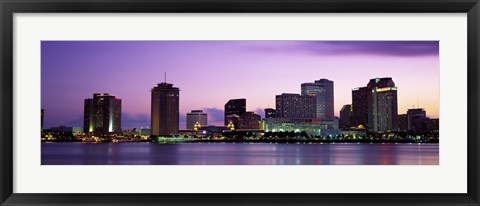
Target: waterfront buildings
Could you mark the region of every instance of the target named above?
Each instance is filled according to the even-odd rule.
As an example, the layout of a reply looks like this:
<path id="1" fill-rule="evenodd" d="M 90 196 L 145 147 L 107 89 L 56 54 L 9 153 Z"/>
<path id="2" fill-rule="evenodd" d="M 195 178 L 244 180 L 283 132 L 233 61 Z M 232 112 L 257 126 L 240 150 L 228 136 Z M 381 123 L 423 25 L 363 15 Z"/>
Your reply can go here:
<path id="1" fill-rule="evenodd" d="M 199 134 L 205 136 L 212 136 L 216 137 L 223 136 L 221 135 L 225 132 L 229 132 L 230 130 L 228 127 L 224 126 L 218 126 L 208 125 L 210 126 L 203 127 L 198 130 L 197 134 Z"/>
<path id="2" fill-rule="evenodd" d="M 119 99 L 114 96 L 107 93 L 102 94 L 94 93 L 92 99 L 85 99 L 84 104 L 84 132 L 86 133 L 90 132 L 103 134 L 108 133 L 118 133 L 122 132 L 121 125 L 121 99 Z"/>
<path id="3" fill-rule="evenodd" d="M 276 117 L 276 110 L 272 108 L 267 108 L 263 111 L 265 111 L 265 118 L 272 118 Z"/>
<path id="4" fill-rule="evenodd" d="M 151 135 L 174 135 L 178 133 L 179 127 L 179 88 L 175 87 L 171 84 L 163 82 L 154 87 L 151 91 Z"/>
<path id="5" fill-rule="evenodd" d="M 219 126 L 209 125 L 207 126 L 203 126 L 199 128 L 196 130 L 189 129 L 185 130 L 180 130 L 179 133 L 181 135 L 195 136 L 202 137 L 208 137 L 206 136 L 213 137 L 221 137 L 224 132 L 231 132 L 230 128 L 229 128 L 226 126 Z"/>
<path id="6" fill-rule="evenodd" d="M 227 116 L 226 115 L 226 120 L 228 123 L 228 124 L 224 126 L 234 127 L 231 129 L 238 129 L 239 126 L 240 116 L 236 114 L 232 114 Z"/>
<path id="7" fill-rule="evenodd" d="M 301 95 L 310 95 L 315 96 L 316 100 L 315 104 L 316 106 L 316 113 L 314 117 L 322 119 L 334 119 L 334 82 L 327 79 L 321 79 L 316 81 L 313 83 L 305 83 L 301 84 Z"/>
<path id="8" fill-rule="evenodd" d="M 316 118 L 316 95 L 308 95 L 292 94 L 284 93 L 280 95 L 276 95 L 276 117 L 281 118 Z"/>
<path id="9" fill-rule="evenodd" d="M 356 88 L 352 90 L 352 124 L 357 127 L 361 125 L 361 126 L 366 127 L 368 123 L 368 101 L 369 89 L 366 87 L 359 87 L 361 88 Z"/>
<path id="10" fill-rule="evenodd" d="M 75 133 L 82 133 L 83 131 L 83 127 L 74 126 L 73 128 L 72 126 L 72 132 Z"/>
<path id="11" fill-rule="evenodd" d="M 50 130 L 56 132 L 63 132 L 67 133 L 69 132 L 73 132 L 73 127 L 69 127 L 62 125 L 61 126 L 55 127 L 51 127 Z"/>
<path id="12" fill-rule="evenodd" d="M 407 130 L 418 134 L 421 133 L 425 133 L 427 130 L 427 120 L 426 111 L 422 108 L 417 108 L 415 109 L 408 109 L 407 114 Z"/>
<path id="13" fill-rule="evenodd" d="M 407 131 L 408 129 L 408 121 L 407 114 L 399 114 L 397 117 L 397 123 L 398 131 Z"/>
<path id="14" fill-rule="evenodd" d="M 202 111 L 204 110 L 192 110 L 191 112 L 186 114 L 186 129 L 194 129 L 195 124 L 198 122 L 199 125 L 202 126 L 207 126 L 208 124 L 208 118 L 207 114 Z"/>
<path id="15" fill-rule="evenodd" d="M 253 112 L 246 112 L 241 115 L 240 116 L 238 124 L 238 129 L 260 129 L 261 117 L 260 115 L 256 114 Z"/>
<path id="16" fill-rule="evenodd" d="M 140 128 L 142 129 L 138 129 L 136 130 L 137 134 L 137 135 L 142 136 L 150 136 L 151 134 L 151 129 L 147 128 Z"/>
<path id="17" fill-rule="evenodd" d="M 265 132 L 305 132 L 310 135 L 314 135 L 318 136 L 322 135 L 326 136 L 327 135 L 337 135 L 342 132 L 338 129 L 338 119 L 328 120 L 323 120 L 316 118 L 276 118 L 271 118 L 265 119 Z"/>
<path id="18" fill-rule="evenodd" d="M 432 132 L 437 132 L 438 134 L 439 128 L 439 119 L 437 118 L 427 118 L 426 124 L 427 128 L 427 131 Z"/>
<path id="19" fill-rule="evenodd" d="M 367 85 L 368 90 L 369 88 L 368 103 L 368 127 L 369 131 L 378 132 L 385 132 L 395 130 L 397 130 L 397 86 L 396 88 L 392 78 L 386 78 L 379 78 L 371 79 Z"/>
<path id="20" fill-rule="evenodd" d="M 339 127 L 342 129 L 345 129 L 350 127 L 353 125 L 352 122 L 353 113 L 352 110 L 352 105 L 348 104 L 346 105 L 344 105 L 340 111 Z"/>
<path id="21" fill-rule="evenodd" d="M 239 116 L 246 112 L 246 99 L 231 99 L 225 104 L 224 109 L 224 124 L 225 126 L 228 125 L 229 121 L 227 120 L 228 116 L 233 115 L 237 115 Z M 234 126 L 238 126 L 237 124 Z"/>

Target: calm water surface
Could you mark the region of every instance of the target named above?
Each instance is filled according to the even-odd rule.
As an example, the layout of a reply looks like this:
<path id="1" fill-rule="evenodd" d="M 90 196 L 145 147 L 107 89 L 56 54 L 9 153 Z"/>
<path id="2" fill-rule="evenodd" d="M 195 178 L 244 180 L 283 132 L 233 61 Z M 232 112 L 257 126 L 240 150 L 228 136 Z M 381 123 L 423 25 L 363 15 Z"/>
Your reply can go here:
<path id="1" fill-rule="evenodd" d="M 439 144 L 365 144 L 348 143 L 300 144 L 250 143 L 195 143 L 173 144 L 140 143 L 42 143 L 41 147 L 42 157 L 42 165 L 439 165 Z"/>

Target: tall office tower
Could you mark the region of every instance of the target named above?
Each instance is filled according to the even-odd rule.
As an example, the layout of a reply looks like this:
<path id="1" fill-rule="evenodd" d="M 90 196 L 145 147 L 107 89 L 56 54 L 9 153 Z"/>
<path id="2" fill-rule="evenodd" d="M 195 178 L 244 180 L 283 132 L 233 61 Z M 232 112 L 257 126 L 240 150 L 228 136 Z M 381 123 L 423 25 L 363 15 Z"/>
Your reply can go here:
<path id="1" fill-rule="evenodd" d="M 316 118 L 316 96 L 311 94 L 311 95 L 290 94 L 284 93 L 280 95 L 276 95 L 276 117 L 293 118 Z"/>
<path id="2" fill-rule="evenodd" d="M 102 94 L 94 93 L 92 99 L 85 99 L 84 104 L 84 132 L 92 132 L 101 134 L 110 133 L 117 133 L 122 132 L 121 127 L 121 99 L 119 99 L 114 96 L 107 93 Z"/>
<path id="3" fill-rule="evenodd" d="M 237 115 L 239 116 L 246 112 L 246 99 L 231 99 L 225 104 L 224 109 L 224 125 L 228 125 L 227 116 L 233 115 Z"/>
<path id="4" fill-rule="evenodd" d="M 238 128 L 241 129 L 260 129 L 260 126 L 261 116 L 256 114 L 253 112 L 246 112 L 241 115 L 240 116 Z"/>
<path id="5" fill-rule="evenodd" d="M 174 135 L 178 133 L 179 127 L 179 88 L 175 87 L 171 84 L 163 82 L 154 87 L 151 91 L 151 135 Z"/>
<path id="6" fill-rule="evenodd" d="M 393 130 L 397 130 L 397 89 L 394 82 L 393 82 L 392 78 L 374 78 L 376 79 L 371 79 L 367 86 L 371 93 L 368 96 L 368 127 L 370 131 L 377 132 L 384 132 Z"/>
<path id="7" fill-rule="evenodd" d="M 422 108 L 417 108 L 415 109 L 408 109 L 407 112 L 407 129 L 408 131 L 412 131 L 419 134 L 421 133 L 425 133 L 427 130 L 427 120 L 426 111 Z"/>
<path id="8" fill-rule="evenodd" d="M 276 116 L 276 110 L 272 108 L 266 108 L 265 111 L 265 118 L 275 118 Z"/>
<path id="9" fill-rule="evenodd" d="M 365 127 L 367 127 L 368 123 L 368 97 L 370 90 L 366 87 L 359 87 L 361 88 L 356 88 L 352 90 L 352 110 L 353 116 L 352 120 L 353 126 L 357 126 L 361 125 Z"/>
<path id="10" fill-rule="evenodd" d="M 193 110 L 189 113 L 187 113 L 186 118 L 186 129 L 194 129 L 194 127 L 197 122 L 203 127 L 208 126 L 207 114 L 202 111 L 204 110 Z"/>
<path id="11" fill-rule="evenodd" d="M 316 118 L 325 119 L 334 119 L 334 82 L 327 79 L 316 80 L 314 83 L 305 83 L 301 84 L 301 95 L 316 95 Z"/>
<path id="12" fill-rule="evenodd" d="M 340 115 L 339 126 L 341 129 L 345 129 L 350 127 L 352 126 L 352 122 L 351 122 L 353 114 L 352 110 L 352 106 L 349 104 L 345 105 L 344 105 L 340 111 Z"/>

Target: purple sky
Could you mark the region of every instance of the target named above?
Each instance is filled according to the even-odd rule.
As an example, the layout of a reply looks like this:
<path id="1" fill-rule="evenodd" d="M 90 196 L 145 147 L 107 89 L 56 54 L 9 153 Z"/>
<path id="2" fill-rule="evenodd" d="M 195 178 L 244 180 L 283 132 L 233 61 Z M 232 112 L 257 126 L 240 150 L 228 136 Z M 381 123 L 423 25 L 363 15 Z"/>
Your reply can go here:
<path id="1" fill-rule="evenodd" d="M 267 107 L 275 108 L 275 95 L 283 93 L 300 93 L 300 84 L 323 78 L 333 80 L 335 89 L 335 113 L 337 117 L 343 104 L 351 104 L 351 88 L 365 86 L 372 77 L 392 77 L 398 88 L 398 113 L 405 113 L 407 109 L 419 106 L 426 109 L 428 117 L 439 117 L 439 48 L 438 41 L 273 41 L 43 41 L 41 47 L 42 73 L 41 77 L 42 107 L 45 111 L 45 128 L 62 125 L 82 127 L 83 123 L 83 100 L 92 97 L 93 93 L 110 93 L 122 99 L 122 128 L 150 127 L 150 89 L 164 80 L 164 72 L 167 72 L 167 81 L 180 89 L 180 128 L 185 128 L 185 114 L 191 110 L 202 109 L 209 114 L 209 125 L 223 125 L 223 106 L 229 99 L 240 98 L 247 98 L 247 110 L 256 112 L 263 116 L 263 109 Z"/>

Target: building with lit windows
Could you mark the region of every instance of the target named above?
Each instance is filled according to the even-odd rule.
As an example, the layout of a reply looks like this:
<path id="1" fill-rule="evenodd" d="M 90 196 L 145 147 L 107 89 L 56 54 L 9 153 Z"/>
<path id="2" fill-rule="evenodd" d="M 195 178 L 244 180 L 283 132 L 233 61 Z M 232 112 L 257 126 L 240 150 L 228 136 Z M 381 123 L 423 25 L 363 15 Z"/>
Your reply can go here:
<path id="1" fill-rule="evenodd" d="M 202 126 L 207 126 L 208 124 L 208 118 L 207 114 L 202 111 L 204 110 L 192 110 L 191 112 L 186 114 L 186 129 L 194 129 L 195 124 L 198 122 L 199 125 Z"/>
<path id="2" fill-rule="evenodd" d="M 376 79 L 371 79 L 367 85 L 367 87 L 370 91 L 368 97 L 368 127 L 369 131 L 378 132 L 385 132 L 390 131 L 397 130 L 397 87 L 395 87 L 395 83 L 393 82 L 392 78 L 374 78 Z"/>
<path id="3" fill-rule="evenodd" d="M 238 129 L 260 129 L 261 117 L 261 116 L 256 114 L 253 112 L 246 112 L 241 115 L 240 116 L 238 125 Z"/>
<path id="4" fill-rule="evenodd" d="M 334 119 L 334 82 L 327 79 L 316 80 L 314 83 L 305 83 L 301 84 L 301 95 L 312 95 L 316 97 L 316 118 L 325 119 Z"/>
<path id="5" fill-rule="evenodd" d="M 263 111 L 265 111 L 265 118 L 272 118 L 276 117 L 276 110 L 272 108 L 267 108 Z"/>
<path id="6" fill-rule="evenodd" d="M 292 132 L 290 131 L 297 132 L 305 132 L 310 135 L 322 136 L 333 135 L 338 135 L 342 133 L 338 128 L 338 119 L 328 120 L 323 120 L 316 118 L 269 118 L 265 120 L 265 129 L 264 127 L 265 132 Z"/>
<path id="7" fill-rule="evenodd" d="M 233 130 L 238 129 L 240 120 L 240 116 L 235 114 L 231 114 L 231 115 L 226 116 L 227 125 L 224 126 L 234 127 L 233 128 Z"/>
<path id="8" fill-rule="evenodd" d="M 137 129 L 136 131 L 137 135 L 142 136 L 150 136 L 151 134 L 151 129 L 149 128 L 140 128 L 142 129 Z"/>
<path id="9" fill-rule="evenodd" d="M 92 99 L 84 99 L 84 132 L 87 133 L 105 134 L 108 133 L 122 133 L 121 124 L 121 99 L 119 99 L 114 96 L 107 93 L 102 94 L 94 93 Z"/>
<path id="10" fill-rule="evenodd" d="M 315 95 L 308 95 L 292 94 L 284 93 L 280 95 L 276 95 L 276 117 L 279 118 L 316 118 L 316 99 Z"/>
<path id="11" fill-rule="evenodd" d="M 246 112 L 246 99 L 231 99 L 225 104 L 224 109 L 224 123 L 225 127 L 229 122 L 226 118 L 230 115 L 237 115 L 239 116 Z"/>
<path id="12" fill-rule="evenodd" d="M 163 82 L 154 87 L 151 91 L 151 135 L 174 135 L 178 134 L 179 128 L 179 88 L 175 87 L 171 84 Z"/>

